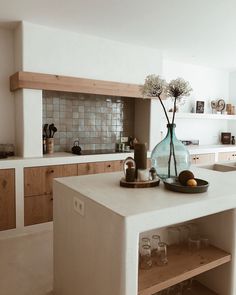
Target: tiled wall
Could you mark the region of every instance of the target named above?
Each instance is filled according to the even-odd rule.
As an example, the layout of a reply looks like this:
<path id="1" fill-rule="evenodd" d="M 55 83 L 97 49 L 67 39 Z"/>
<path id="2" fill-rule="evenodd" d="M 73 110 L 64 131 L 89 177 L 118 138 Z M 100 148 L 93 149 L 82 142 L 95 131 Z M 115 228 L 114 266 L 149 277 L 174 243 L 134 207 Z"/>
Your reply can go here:
<path id="1" fill-rule="evenodd" d="M 58 130 L 58 131 L 55 135 L 55 151 L 70 151 L 73 145 L 74 140 L 79 139 L 82 150 L 115 149 L 115 143 L 119 140 L 121 136 L 134 136 L 134 125 L 135 99 L 131 98 L 112 97 L 96 95 L 80 94 L 49 91 L 43 91 L 43 123 L 54 123 Z"/>

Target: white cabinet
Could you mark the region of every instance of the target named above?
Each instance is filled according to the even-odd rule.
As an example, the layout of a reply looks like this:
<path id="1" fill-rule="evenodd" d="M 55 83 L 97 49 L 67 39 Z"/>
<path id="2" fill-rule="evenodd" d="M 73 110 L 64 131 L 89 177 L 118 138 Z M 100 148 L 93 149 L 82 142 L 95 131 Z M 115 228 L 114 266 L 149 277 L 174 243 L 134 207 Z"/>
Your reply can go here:
<path id="1" fill-rule="evenodd" d="M 191 155 L 191 164 L 195 165 L 202 164 L 211 164 L 215 162 L 215 153 L 207 153 L 205 154 L 199 154 Z"/>
<path id="2" fill-rule="evenodd" d="M 220 152 L 218 156 L 218 161 L 232 161 L 236 160 L 236 151 L 232 151 L 234 152 Z"/>

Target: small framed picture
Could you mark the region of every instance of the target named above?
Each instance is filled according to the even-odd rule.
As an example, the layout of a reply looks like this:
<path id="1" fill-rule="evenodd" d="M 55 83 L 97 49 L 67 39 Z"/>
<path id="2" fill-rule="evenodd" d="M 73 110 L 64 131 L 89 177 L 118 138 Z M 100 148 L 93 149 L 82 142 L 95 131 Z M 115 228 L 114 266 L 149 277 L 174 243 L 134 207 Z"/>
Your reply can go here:
<path id="1" fill-rule="evenodd" d="M 204 101 L 196 101 L 196 113 L 204 113 Z"/>

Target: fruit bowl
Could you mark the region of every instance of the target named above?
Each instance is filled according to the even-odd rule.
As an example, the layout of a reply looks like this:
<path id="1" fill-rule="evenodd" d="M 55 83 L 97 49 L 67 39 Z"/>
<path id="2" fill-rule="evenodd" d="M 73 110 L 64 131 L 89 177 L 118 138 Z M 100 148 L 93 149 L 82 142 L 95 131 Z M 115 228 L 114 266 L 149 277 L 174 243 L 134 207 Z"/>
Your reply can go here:
<path id="1" fill-rule="evenodd" d="M 189 194 L 198 193 L 202 193 L 207 191 L 209 186 L 209 183 L 206 181 L 201 179 L 195 178 L 195 179 L 197 182 L 197 186 L 192 186 L 182 185 L 178 180 L 178 178 L 168 178 L 164 180 L 163 180 L 165 188 L 171 191 L 179 192 L 184 193 L 191 193 Z"/>

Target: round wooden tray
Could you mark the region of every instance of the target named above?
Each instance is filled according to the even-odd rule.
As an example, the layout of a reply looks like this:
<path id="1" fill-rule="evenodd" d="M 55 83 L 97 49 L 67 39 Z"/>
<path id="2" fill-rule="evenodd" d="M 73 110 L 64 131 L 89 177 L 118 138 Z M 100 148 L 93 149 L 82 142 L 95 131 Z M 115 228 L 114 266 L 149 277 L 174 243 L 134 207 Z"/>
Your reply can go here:
<path id="1" fill-rule="evenodd" d="M 128 188 L 147 188 L 159 186 L 160 180 L 159 178 L 155 179 L 156 180 L 144 181 L 127 182 L 126 182 L 125 178 L 122 178 L 120 181 L 120 186 Z"/>

